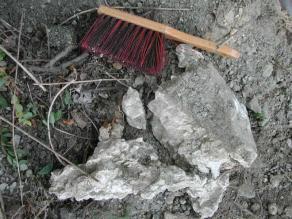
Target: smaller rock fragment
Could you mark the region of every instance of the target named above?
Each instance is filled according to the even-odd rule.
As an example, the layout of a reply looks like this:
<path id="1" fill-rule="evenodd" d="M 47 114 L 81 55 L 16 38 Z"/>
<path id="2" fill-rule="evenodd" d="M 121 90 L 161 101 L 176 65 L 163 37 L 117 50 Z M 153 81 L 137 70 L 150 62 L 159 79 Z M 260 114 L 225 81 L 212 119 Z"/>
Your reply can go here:
<path id="1" fill-rule="evenodd" d="M 176 51 L 179 61 L 178 67 L 183 68 L 190 66 L 193 62 L 194 63 L 200 59 L 202 59 L 204 58 L 202 54 L 199 52 L 193 49 L 191 45 L 185 44 L 181 44 L 176 47 Z"/>
<path id="2" fill-rule="evenodd" d="M 84 116 L 80 113 L 77 112 L 77 111 L 73 111 L 72 110 L 71 115 L 76 123 L 78 127 L 80 127 L 82 129 L 86 127 L 87 126 L 87 122 L 85 120 Z"/>
<path id="3" fill-rule="evenodd" d="M 120 63 L 116 62 L 114 64 L 113 62 L 113 67 L 117 70 L 123 69 L 121 68 L 123 67 Z"/>
<path id="4" fill-rule="evenodd" d="M 292 218 L 292 206 L 289 206 L 285 208 L 284 213 L 285 211 L 285 216 L 289 218 Z"/>
<path id="5" fill-rule="evenodd" d="M 251 211 L 255 213 L 260 210 L 261 206 L 259 205 L 261 204 L 256 203 L 252 204 L 250 210 L 251 208 Z"/>
<path id="6" fill-rule="evenodd" d="M 129 125 L 138 129 L 146 129 L 146 122 L 145 111 L 141 100 L 138 91 L 130 87 L 125 95 L 124 94 L 122 105 L 123 112 L 126 114 L 126 118 Z"/>
<path id="7" fill-rule="evenodd" d="M 278 207 L 277 207 L 276 203 L 271 203 L 270 205 L 269 203 L 268 210 L 269 214 L 272 215 L 276 215 L 278 211 Z"/>
<path id="8" fill-rule="evenodd" d="M 244 197 L 250 199 L 255 197 L 255 191 L 253 185 L 249 183 L 245 183 L 247 184 L 243 184 L 239 187 L 238 192 L 241 197 Z"/>

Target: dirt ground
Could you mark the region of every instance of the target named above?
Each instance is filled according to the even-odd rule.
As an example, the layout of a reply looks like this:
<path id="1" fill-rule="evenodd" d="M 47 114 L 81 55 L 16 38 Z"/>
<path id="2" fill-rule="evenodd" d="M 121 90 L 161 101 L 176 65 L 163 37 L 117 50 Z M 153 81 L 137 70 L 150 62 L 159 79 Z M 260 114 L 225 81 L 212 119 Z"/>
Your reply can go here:
<path id="1" fill-rule="evenodd" d="M 171 76 L 178 76 L 183 70 L 178 68 L 178 61 L 175 54 L 175 43 L 167 42 L 168 63 L 162 73 L 156 77 L 147 75 L 118 65 L 107 58 L 93 57 L 79 57 L 80 52 L 76 46 L 97 15 L 93 11 L 77 16 L 64 24 L 60 25 L 65 20 L 76 13 L 105 4 L 112 6 L 122 6 L 133 13 L 165 23 L 184 31 L 221 43 L 226 42 L 241 52 L 240 60 L 232 60 L 203 52 L 205 59 L 211 61 L 217 68 L 237 97 L 247 107 L 258 152 L 258 158 L 250 169 L 239 168 L 233 171 L 230 178 L 230 185 L 216 213 L 212 218 L 292 218 L 292 143 L 291 139 L 292 117 L 291 83 L 292 63 L 292 24 L 291 20 L 277 1 L 263 0 L 220 0 L 212 1 L 200 0 L 196 1 L 190 0 L 109 0 L 105 1 L 93 0 L 1 0 L 0 4 L 0 44 L 17 57 L 19 30 L 21 30 L 21 38 L 19 59 L 41 82 L 58 82 L 71 79 L 77 71 L 78 78 L 84 80 L 103 78 L 128 79 L 128 84 L 136 87 L 142 95 L 145 106 L 154 96 L 154 92 L 161 83 L 170 80 Z M 128 197 L 124 200 L 92 201 L 77 202 L 73 200 L 59 201 L 52 195 L 47 192 L 50 185 L 48 173 L 39 171 L 44 167 L 53 164 L 53 170 L 62 167 L 53 154 L 44 149 L 36 142 L 17 132 L 20 139 L 18 147 L 26 151 L 25 162 L 20 172 L 23 186 L 23 207 L 21 202 L 17 169 L 7 161 L 7 154 L 4 149 L 0 153 L 0 193 L 7 218 L 184 218 L 197 218 L 198 216 L 192 209 L 190 201 L 185 193 L 172 194 L 166 191 L 150 202 L 140 200 L 135 197 Z M 98 127 L 114 120 L 121 105 L 121 99 L 127 88 L 116 80 L 105 82 L 80 85 L 68 89 L 72 100 L 69 104 L 65 96 L 57 100 L 53 112 L 62 111 L 62 118 L 55 122 L 52 131 L 52 136 L 55 149 L 76 164 L 85 162 L 92 152 L 98 141 Z M 37 105 L 30 127 L 16 123 L 32 135 L 48 143 L 47 127 L 44 123 L 50 103 L 62 86 L 49 86 L 49 92 L 44 92 L 29 79 L 24 72 L 19 70 L 18 79 L 14 85 L 15 63 L 6 57 L 0 64 L 8 73 L 12 81 L 9 88 L 0 91 L 2 96 L 7 99 L 11 98 L 11 87 L 16 88 L 19 100 L 26 110 L 30 105 Z M 126 140 L 142 136 L 147 143 L 156 141 L 150 130 L 139 131 L 126 125 L 123 135 Z M 45 66 L 54 56 L 69 48 L 73 48 L 51 68 Z M 0 109 L 0 114 L 11 121 L 12 107 Z M 76 113 L 85 124 L 69 124 Z M 167 152 L 162 151 L 165 155 L 163 162 L 171 162 L 167 156 Z M 0 123 L 1 130 L 7 126 L 4 122 Z M 158 7 L 172 9 L 154 10 Z"/>

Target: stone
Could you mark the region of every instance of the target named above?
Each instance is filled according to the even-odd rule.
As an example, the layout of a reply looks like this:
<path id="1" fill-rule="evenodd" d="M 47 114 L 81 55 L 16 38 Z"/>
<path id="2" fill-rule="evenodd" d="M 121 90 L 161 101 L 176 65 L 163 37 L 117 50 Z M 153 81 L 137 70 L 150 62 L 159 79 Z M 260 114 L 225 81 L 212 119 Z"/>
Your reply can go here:
<path id="1" fill-rule="evenodd" d="M 261 207 L 260 204 L 256 203 L 255 203 L 251 205 L 251 211 L 255 213 L 259 211 Z"/>
<path id="2" fill-rule="evenodd" d="M 119 63 L 118 62 L 114 62 L 116 63 L 113 63 L 113 67 L 117 70 L 121 70 L 123 66 Z"/>
<path id="3" fill-rule="evenodd" d="M 181 75 L 168 83 L 164 85 L 155 92 L 155 99 L 148 104 L 148 108 L 153 114 L 153 118 L 151 122 L 153 133 L 158 140 L 165 146 L 186 159 L 192 165 L 198 167 L 199 171 L 206 174 L 211 172 L 214 178 L 218 177 L 221 168 L 230 169 L 238 163 L 245 167 L 249 167 L 257 157 L 256 145 L 253 137 L 247 112 L 245 106 L 240 104 L 232 92 L 218 72 L 215 67 L 210 64 L 205 66 L 200 66 L 191 68 Z"/>
<path id="4" fill-rule="evenodd" d="M 269 63 L 264 67 L 263 71 L 262 76 L 263 74 L 263 77 L 267 78 L 271 76 L 273 71 L 273 64 Z"/>
<path id="5" fill-rule="evenodd" d="M 122 109 L 126 116 L 126 119 L 129 125 L 135 128 L 140 129 L 146 129 L 146 121 L 145 110 L 142 102 L 140 98 L 139 93 L 138 91 L 130 87 L 125 95 L 124 95 L 122 103 Z"/>
<path id="6" fill-rule="evenodd" d="M 284 209 L 285 215 L 286 217 L 291 218 L 292 218 L 292 206 L 289 206 Z"/>
<path id="7" fill-rule="evenodd" d="M 155 150 L 152 145 L 146 143 L 141 139 L 127 141 L 122 139 L 111 139 L 107 141 L 99 142 L 92 156 L 88 159 L 87 163 L 79 166 L 96 178 L 98 182 L 80 173 L 75 167 L 68 165 L 62 170 L 52 171 L 50 193 L 54 194 L 61 200 L 74 198 L 78 201 L 90 199 L 97 200 L 122 199 L 130 195 L 139 195 L 146 200 L 150 200 L 160 193 L 166 191 L 175 192 L 184 189 L 189 196 L 194 210 L 201 214 L 203 218 L 212 216 L 217 209 L 219 204 L 222 200 L 223 194 L 229 184 L 229 175 L 226 174 L 219 178 L 215 179 L 199 176 L 194 173 L 188 174 L 183 170 L 176 166 L 163 164 L 159 160 Z"/>
<path id="8" fill-rule="evenodd" d="M 178 66 L 181 68 L 185 68 L 191 65 L 195 62 L 196 62 L 200 59 L 203 59 L 204 57 L 201 53 L 193 49 L 191 45 L 185 44 L 181 44 L 176 47 L 176 53 L 178 57 L 179 61 L 179 62 Z"/>
<path id="9" fill-rule="evenodd" d="M 79 128 L 83 129 L 89 124 L 86 121 L 86 117 L 81 113 L 74 110 L 74 111 L 71 112 L 71 115 L 74 120 Z"/>
<path id="10" fill-rule="evenodd" d="M 145 77 L 142 75 L 140 75 L 136 77 L 134 82 L 133 87 L 136 88 L 139 86 L 142 86 L 143 85 L 145 81 Z"/>
<path id="11" fill-rule="evenodd" d="M 259 112 L 260 114 L 261 110 L 262 112 L 261 107 L 259 103 L 259 98 L 256 96 L 254 96 L 249 103 L 249 105 L 248 105 L 251 110 L 255 112 Z"/>
<path id="12" fill-rule="evenodd" d="M 1 183 L 0 186 L 0 192 L 4 192 L 8 187 L 8 184 L 6 183 Z"/>
<path id="13" fill-rule="evenodd" d="M 277 215 L 278 208 L 276 204 L 277 203 L 272 203 L 268 205 L 268 211 L 270 215 Z"/>
<path id="14" fill-rule="evenodd" d="M 283 178 L 283 176 L 279 175 L 275 175 L 277 176 L 271 176 L 270 181 L 270 182 L 272 186 L 272 188 L 277 188 L 280 184 Z"/>
<path id="15" fill-rule="evenodd" d="M 252 184 L 248 183 L 244 183 L 246 184 L 243 184 L 239 187 L 238 192 L 238 194 L 242 197 L 244 197 L 250 199 L 255 197 L 255 190 Z"/>
<path id="16" fill-rule="evenodd" d="M 111 126 L 101 126 L 99 129 L 99 141 L 104 141 L 109 139 L 110 138 L 110 134 Z"/>
<path id="17" fill-rule="evenodd" d="M 292 141 L 289 137 L 289 139 L 287 139 L 287 144 L 289 149 L 292 149 Z"/>
<path id="18" fill-rule="evenodd" d="M 186 218 L 183 214 L 179 214 L 177 215 L 167 212 L 165 212 L 164 215 L 164 219 L 187 219 L 187 216 Z"/>
<path id="19" fill-rule="evenodd" d="M 26 177 L 29 178 L 33 176 L 33 171 L 30 169 L 28 169 L 25 173 Z"/>

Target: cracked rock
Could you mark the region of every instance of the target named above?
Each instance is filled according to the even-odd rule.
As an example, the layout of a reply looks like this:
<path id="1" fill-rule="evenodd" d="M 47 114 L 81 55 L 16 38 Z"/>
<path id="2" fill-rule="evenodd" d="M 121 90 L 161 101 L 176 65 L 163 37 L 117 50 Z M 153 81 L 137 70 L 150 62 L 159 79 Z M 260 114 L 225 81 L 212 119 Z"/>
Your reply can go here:
<path id="1" fill-rule="evenodd" d="M 146 129 L 146 121 L 145 112 L 142 101 L 141 100 L 138 91 L 130 87 L 125 95 L 124 94 L 122 105 L 123 112 L 126 114 L 126 118 L 129 125 L 138 129 Z"/>
<path id="2" fill-rule="evenodd" d="M 245 106 L 240 104 L 232 92 L 218 72 L 215 67 L 210 64 L 206 66 L 193 67 L 156 91 L 154 100 L 149 103 L 148 108 L 153 112 L 152 129 L 155 136 L 161 143 L 171 150 L 185 158 L 191 165 L 195 165 L 203 173 L 207 173 L 211 172 L 214 178 L 218 177 L 221 169 L 229 169 L 238 163 L 245 167 L 249 167 L 257 156 L 256 147 L 252 134 L 249 120 Z"/>
<path id="3" fill-rule="evenodd" d="M 68 165 L 62 170 L 54 171 L 51 176 L 51 185 L 50 192 L 54 194 L 61 200 L 70 198 L 74 198 L 78 201 L 90 199 L 98 200 L 121 199 L 131 194 L 137 195 L 138 194 L 144 199 L 150 200 L 158 194 L 167 190 L 171 192 L 175 192 L 184 188 L 190 197 L 194 210 L 200 213 L 204 217 L 209 217 L 216 211 L 221 200 L 224 192 L 229 183 L 229 176 L 227 174 L 217 179 L 209 179 L 206 177 L 201 177 L 195 174 L 188 174 L 183 170 L 176 166 L 168 166 L 160 162 L 153 146 L 139 139 L 128 141 L 121 139 L 117 139 L 100 142 L 94 152 L 85 165 L 79 166 L 100 181 L 97 182 L 83 175 L 76 169 L 72 166 Z"/>

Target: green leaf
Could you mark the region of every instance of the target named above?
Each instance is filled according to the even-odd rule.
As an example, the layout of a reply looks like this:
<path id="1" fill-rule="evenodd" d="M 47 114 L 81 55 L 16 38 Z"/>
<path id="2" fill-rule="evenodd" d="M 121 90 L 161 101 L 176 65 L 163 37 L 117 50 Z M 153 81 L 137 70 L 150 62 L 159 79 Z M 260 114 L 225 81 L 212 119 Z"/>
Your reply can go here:
<path id="1" fill-rule="evenodd" d="M 49 124 L 50 122 L 53 126 L 54 125 L 56 120 L 55 119 L 55 115 L 53 111 L 50 115 L 49 120 Z M 47 122 L 46 123 L 47 125 Z"/>
<path id="2" fill-rule="evenodd" d="M 14 158 L 9 155 L 7 155 L 7 160 L 11 166 L 12 164 L 13 166 L 14 160 Z"/>
<path id="3" fill-rule="evenodd" d="M 61 110 L 57 110 L 59 111 L 55 112 L 55 116 L 53 117 L 55 117 L 55 121 L 57 121 L 61 119 L 62 118 L 62 114 L 63 114 Z"/>
<path id="4" fill-rule="evenodd" d="M 16 114 L 19 113 L 23 114 L 23 106 L 21 104 L 17 103 L 15 105 Z"/>
<path id="5" fill-rule="evenodd" d="M 70 106 L 73 102 L 70 92 L 67 90 L 65 92 L 64 99 L 64 103 L 66 106 Z"/>
<path id="6" fill-rule="evenodd" d="M 32 125 L 31 121 L 24 119 L 21 117 L 20 116 L 19 121 L 22 125 L 31 126 L 32 126 Z"/>
<path id="7" fill-rule="evenodd" d="M 15 104 L 19 103 L 19 100 L 17 96 L 16 95 L 12 95 L 11 102 L 11 104 L 15 105 Z"/>
<path id="8" fill-rule="evenodd" d="M 24 113 L 22 117 L 24 120 L 28 120 L 32 118 L 33 118 L 33 113 L 31 112 L 27 112 L 25 113 Z"/>
<path id="9" fill-rule="evenodd" d="M 19 160 L 18 164 L 20 169 L 20 171 L 24 171 L 28 169 L 28 161 L 26 160 Z"/>
<path id="10" fill-rule="evenodd" d="M 7 77 L 2 77 L 4 78 L 0 78 L 0 88 L 4 86 L 5 85 L 7 81 Z"/>
<path id="11" fill-rule="evenodd" d="M 53 169 L 53 163 L 48 163 L 50 164 L 45 165 L 37 174 L 41 176 L 45 176 L 49 174 L 50 174 Z"/>
<path id="12" fill-rule="evenodd" d="M 0 51 L 0 61 L 4 60 L 4 59 L 6 55 L 1 49 Z"/>
<path id="13" fill-rule="evenodd" d="M 17 149 L 17 154 L 19 159 L 22 159 L 28 155 L 28 152 L 25 150 L 21 149 Z"/>
<path id="14" fill-rule="evenodd" d="M 53 126 L 55 123 L 56 122 L 62 118 L 62 114 L 63 114 L 61 110 L 56 111 L 58 112 L 51 112 L 50 116 L 49 121 Z"/>
<path id="15" fill-rule="evenodd" d="M 4 108 L 8 107 L 8 103 L 6 99 L 2 96 L 0 94 L 0 108 Z M 0 86 L 1 88 L 1 84 Z"/>

